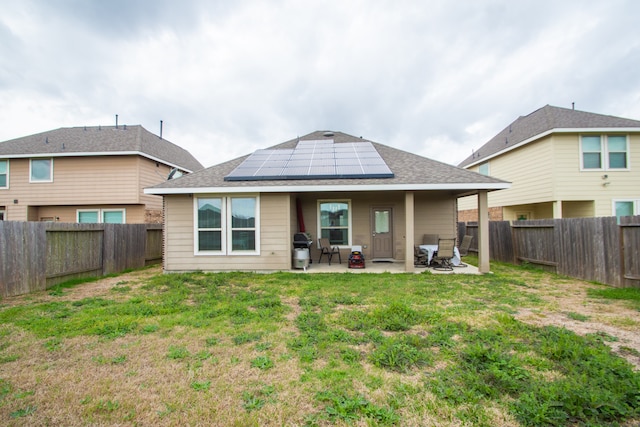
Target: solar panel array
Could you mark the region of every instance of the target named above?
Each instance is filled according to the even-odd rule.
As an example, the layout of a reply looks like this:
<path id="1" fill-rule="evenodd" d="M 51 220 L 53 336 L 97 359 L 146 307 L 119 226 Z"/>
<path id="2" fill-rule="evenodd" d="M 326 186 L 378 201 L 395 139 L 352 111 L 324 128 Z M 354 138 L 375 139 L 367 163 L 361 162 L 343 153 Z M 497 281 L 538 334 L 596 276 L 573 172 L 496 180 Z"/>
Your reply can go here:
<path id="1" fill-rule="evenodd" d="M 240 165 L 224 178 L 227 181 L 264 180 L 278 180 L 360 178 L 390 178 L 394 175 L 371 143 L 364 141 L 334 144 L 333 140 L 307 140 L 299 141 L 295 149 L 272 149 L 258 150 L 245 159 Z"/>

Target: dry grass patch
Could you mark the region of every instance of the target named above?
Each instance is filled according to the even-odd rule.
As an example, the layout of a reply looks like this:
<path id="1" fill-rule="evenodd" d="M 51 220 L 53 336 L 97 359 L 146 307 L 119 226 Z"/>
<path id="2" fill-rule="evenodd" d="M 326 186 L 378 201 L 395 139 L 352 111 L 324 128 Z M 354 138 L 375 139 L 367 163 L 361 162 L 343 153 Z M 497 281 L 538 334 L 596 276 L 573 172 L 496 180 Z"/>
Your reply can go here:
<path id="1" fill-rule="evenodd" d="M 5 425 L 153 425 L 272 426 L 295 425 L 512 426 L 545 425 L 527 420 L 547 416 L 544 404 L 529 397 L 547 394 L 562 401 L 563 381 L 576 381 L 572 368 L 588 369 L 585 359 L 597 369 L 579 374 L 580 380 L 592 381 L 587 390 L 577 382 L 570 385 L 576 401 L 596 389 L 618 394 L 597 372 L 614 372 L 626 381 L 638 381 L 622 363 L 603 348 L 603 342 L 631 360 L 636 355 L 633 342 L 620 333 L 633 331 L 637 317 L 623 302 L 605 303 L 587 296 L 591 284 L 573 284 L 552 275 L 528 271 L 479 277 L 387 274 L 285 274 L 262 275 L 237 273 L 161 275 L 157 267 L 78 286 L 1 301 L 0 320 L 0 421 Z M 575 328 L 584 338 L 565 331 Z M 629 421 L 618 413 L 614 420 Z M 600 418 L 586 420 L 596 425 Z"/>

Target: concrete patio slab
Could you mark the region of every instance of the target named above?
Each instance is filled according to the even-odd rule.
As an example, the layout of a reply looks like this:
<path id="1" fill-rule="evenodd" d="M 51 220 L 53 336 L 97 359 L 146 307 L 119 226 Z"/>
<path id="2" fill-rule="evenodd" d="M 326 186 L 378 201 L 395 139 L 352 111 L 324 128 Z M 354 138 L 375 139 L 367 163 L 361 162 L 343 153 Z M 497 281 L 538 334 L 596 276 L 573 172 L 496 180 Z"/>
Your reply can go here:
<path id="1" fill-rule="evenodd" d="M 361 273 L 406 273 L 404 262 L 397 261 L 393 262 L 388 261 L 382 262 L 365 261 L 365 268 L 348 268 L 348 262 L 338 263 L 333 261 L 330 266 L 327 262 L 318 263 L 314 261 L 306 268 L 306 273 L 352 273 L 356 274 Z M 453 271 L 440 271 L 433 268 L 417 267 L 413 270 L 415 274 L 422 273 L 426 270 L 433 274 L 481 274 L 476 266 L 468 264 L 466 267 L 454 267 Z M 304 269 L 292 269 L 291 272 L 296 272 L 305 273 Z"/>

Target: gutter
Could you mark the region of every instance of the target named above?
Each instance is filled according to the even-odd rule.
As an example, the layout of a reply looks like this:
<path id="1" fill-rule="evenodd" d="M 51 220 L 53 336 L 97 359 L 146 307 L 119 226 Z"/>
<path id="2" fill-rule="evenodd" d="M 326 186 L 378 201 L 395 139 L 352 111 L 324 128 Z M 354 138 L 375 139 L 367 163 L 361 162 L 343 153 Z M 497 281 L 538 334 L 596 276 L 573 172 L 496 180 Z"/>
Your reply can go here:
<path id="1" fill-rule="evenodd" d="M 421 191 L 428 190 L 432 191 L 441 190 L 485 190 L 492 191 L 496 190 L 507 189 L 511 187 L 511 183 L 507 182 L 502 182 L 498 183 L 462 183 L 430 184 L 402 184 L 354 185 L 325 185 L 267 186 L 224 187 L 160 188 L 144 188 L 144 194 L 161 195 L 207 193 L 280 193 L 303 192 L 338 192 L 387 191 L 399 190 L 404 191 Z"/>

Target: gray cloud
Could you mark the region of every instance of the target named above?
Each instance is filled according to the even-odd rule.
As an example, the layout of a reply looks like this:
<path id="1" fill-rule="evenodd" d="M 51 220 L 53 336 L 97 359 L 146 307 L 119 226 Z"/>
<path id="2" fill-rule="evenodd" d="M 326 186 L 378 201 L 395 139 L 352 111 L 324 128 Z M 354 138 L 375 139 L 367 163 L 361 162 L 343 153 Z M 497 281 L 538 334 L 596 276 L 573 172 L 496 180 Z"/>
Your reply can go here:
<path id="1" fill-rule="evenodd" d="M 487 0 L 452 3 L 445 1 L 405 1 L 296 2 L 291 0 L 222 2 L 194 1 L 117 1 L 103 2 L 34 0 L 8 3 L 0 19 L 0 86 L 0 115 L 3 119 L 0 141 L 63 126 L 112 124 L 119 113 L 121 123 L 140 124 L 157 133 L 162 119 L 166 138 L 190 150 L 207 166 L 320 129 L 339 130 L 454 164 L 517 118 L 545 105 L 571 106 L 592 112 L 640 118 L 639 38 L 634 20 L 640 13 L 640 3 L 633 1 L 521 1 Z"/>

